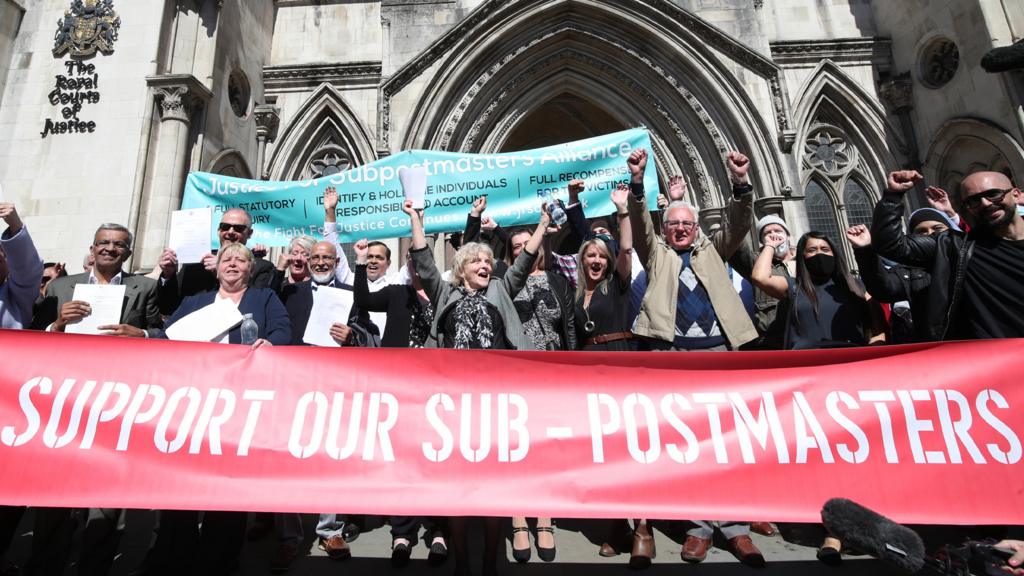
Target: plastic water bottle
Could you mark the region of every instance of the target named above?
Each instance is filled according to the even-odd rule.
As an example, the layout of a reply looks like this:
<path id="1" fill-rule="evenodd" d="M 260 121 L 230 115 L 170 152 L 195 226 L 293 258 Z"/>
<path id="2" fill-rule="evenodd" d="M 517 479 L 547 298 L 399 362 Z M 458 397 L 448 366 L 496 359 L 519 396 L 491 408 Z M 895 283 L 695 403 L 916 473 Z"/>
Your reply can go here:
<path id="1" fill-rule="evenodd" d="M 554 224 L 560 226 L 564 225 L 567 221 L 567 217 L 561 201 L 548 194 L 546 199 L 548 204 L 547 207 L 549 213 Z"/>
<path id="2" fill-rule="evenodd" d="M 252 317 L 251 313 L 244 315 L 240 328 L 241 336 L 241 343 L 248 345 L 255 343 L 258 338 L 259 329 L 258 325 Z"/>

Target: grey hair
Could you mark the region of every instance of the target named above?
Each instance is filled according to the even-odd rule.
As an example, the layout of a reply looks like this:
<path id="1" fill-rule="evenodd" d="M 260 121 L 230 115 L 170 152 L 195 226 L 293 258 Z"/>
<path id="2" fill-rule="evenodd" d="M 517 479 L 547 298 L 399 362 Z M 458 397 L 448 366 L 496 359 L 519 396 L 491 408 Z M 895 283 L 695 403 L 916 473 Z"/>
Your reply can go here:
<path id="1" fill-rule="evenodd" d="M 129 229 L 122 225 L 114 223 L 104 223 L 99 226 L 93 236 L 104 230 L 108 230 L 120 232 L 127 234 L 128 238 L 127 243 L 130 250 L 133 244 L 133 235 Z"/>
<path id="2" fill-rule="evenodd" d="M 293 238 L 289 244 L 289 252 L 297 245 L 308 253 L 311 253 L 313 248 L 317 241 L 312 236 L 302 235 Z"/>
<path id="3" fill-rule="evenodd" d="M 691 211 L 693 217 L 699 228 L 700 221 L 698 208 L 690 203 L 682 200 L 677 200 L 672 202 L 665 208 L 664 212 L 666 219 L 669 212 L 675 209 L 681 208 L 685 208 Z"/>
<path id="4" fill-rule="evenodd" d="M 451 283 L 456 286 L 462 286 L 465 281 L 463 274 L 463 267 L 473 258 L 482 253 L 486 254 L 492 265 L 494 260 L 493 251 L 489 245 L 483 243 L 473 242 L 469 242 L 460 247 L 453 258 Z"/>

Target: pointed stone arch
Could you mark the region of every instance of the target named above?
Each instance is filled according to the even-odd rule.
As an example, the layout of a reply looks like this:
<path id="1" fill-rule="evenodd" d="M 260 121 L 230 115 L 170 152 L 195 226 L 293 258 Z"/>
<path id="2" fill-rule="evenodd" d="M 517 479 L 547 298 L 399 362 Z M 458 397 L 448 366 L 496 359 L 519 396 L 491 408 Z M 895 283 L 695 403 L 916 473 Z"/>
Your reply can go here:
<path id="1" fill-rule="evenodd" d="M 778 133 L 764 123 L 745 85 L 729 69 L 740 67 L 763 79 L 761 100 L 781 105 L 778 67 L 762 55 L 742 45 L 676 4 L 661 0 L 642 0 L 626 3 L 604 0 L 486 0 L 458 26 L 383 83 L 381 98 L 381 146 L 390 148 L 390 110 L 393 99 L 422 74 L 421 96 L 400 105 L 411 108 L 408 125 L 395 130 L 402 149 L 415 148 L 485 152 L 499 151 L 505 138 L 523 118 L 557 94 L 572 93 L 614 113 L 625 126 L 644 125 L 650 130 L 661 176 L 683 173 L 691 184 L 695 202 L 703 208 L 724 205 L 727 176 L 721 156 L 729 149 L 745 150 L 759 168 L 754 175 L 756 189 L 773 192 L 785 186 L 776 143 Z M 788 129 L 788 113 L 780 107 L 767 115 L 779 121 L 778 130 Z M 731 67 L 722 62 L 732 58 Z"/>
<path id="2" fill-rule="evenodd" d="M 962 179 L 974 171 L 1002 171 L 1018 186 L 1024 179 L 1024 148 L 1002 127 L 984 119 L 963 117 L 950 120 L 935 135 L 927 153 L 924 174 L 928 180 L 952 193 L 956 192 Z"/>
<path id="3" fill-rule="evenodd" d="M 870 223 L 871 209 L 878 198 L 888 172 L 898 165 L 890 151 L 893 130 L 887 123 L 885 111 L 880 104 L 834 62 L 826 59 L 819 64 L 802 87 L 793 107 L 796 132 L 794 151 L 800 174 L 801 192 L 810 227 L 829 234 L 837 245 L 841 246 L 848 263 L 855 269 L 856 265 L 844 233 L 847 226 Z"/>
<path id="4" fill-rule="evenodd" d="M 849 142 L 857 150 L 857 160 L 849 169 L 861 171 L 861 179 L 868 178 L 875 189 L 873 197 L 884 183 L 886 174 L 899 165 L 889 150 L 903 147 L 902 143 L 897 142 L 897 130 L 888 124 L 886 113 L 881 104 L 833 61 L 826 59 L 819 64 L 800 90 L 793 107 L 794 121 L 797 128 L 795 152 L 802 157 L 808 141 L 819 127 L 830 125 L 842 130 Z M 806 182 L 815 168 L 807 165 L 805 159 L 800 158 L 802 181 Z"/>
<path id="5" fill-rule="evenodd" d="M 210 160 L 206 168 L 207 172 L 245 179 L 253 179 L 252 172 L 244 157 L 239 150 L 233 148 L 229 148 L 221 151 Z"/>
<path id="6" fill-rule="evenodd" d="M 377 158 L 369 131 L 339 90 L 325 82 L 315 89 L 295 113 L 294 117 L 282 132 L 270 159 L 268 172 L 271 180 L 298 180 L 319 176 L 316 166 L 332 165 L 340 169 L 364 164 Z"/>

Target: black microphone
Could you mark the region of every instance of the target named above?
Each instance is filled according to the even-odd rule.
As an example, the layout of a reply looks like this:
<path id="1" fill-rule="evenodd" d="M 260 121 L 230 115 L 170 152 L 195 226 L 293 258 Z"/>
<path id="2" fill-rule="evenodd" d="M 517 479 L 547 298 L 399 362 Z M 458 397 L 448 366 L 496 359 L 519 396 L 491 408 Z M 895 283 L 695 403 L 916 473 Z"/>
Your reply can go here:
<path id="1" fill-rule="evenodd" d="M 839 498 L 833 498 L 826 502 L 821 512 L 822 522 L 831 535 L 852 547 L 895 566 L 910 573 L 916 573 L 924 567 L 926 562 L 924 542 L 915 532 L 888 519 L 850 500 Z"/>

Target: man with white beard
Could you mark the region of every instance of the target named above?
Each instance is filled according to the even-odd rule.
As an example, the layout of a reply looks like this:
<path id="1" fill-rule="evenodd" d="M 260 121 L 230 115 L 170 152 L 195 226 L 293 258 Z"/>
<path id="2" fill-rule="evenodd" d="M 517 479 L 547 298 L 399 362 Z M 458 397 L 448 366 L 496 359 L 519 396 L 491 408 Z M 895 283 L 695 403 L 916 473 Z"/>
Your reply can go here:
<path id="1" fill-rule="evenodd" d="M 352 289 L 336 279 L 336 268 L 339 260 L 337 249 L 333 243 L 324 241 L 314 244 L 308 259 L 310 281 L 287 285 L 282 289 L 281 298 L 292 322 L 293 332 L 293 345 L 304 345 L 303 338 L 312 308 L 315 291 L 323 288 Z M 288 570 L 297 556 L 303 539 L 301 516 L 297 514 L 275 514 L 275 526 L 277 530 L 278 546 L 270 561 L 271 572 L 283 572 Z M 337 318 L 330 328 L 330 335 L 340 346 L 376 346 L 379 341 L 379 333 L 367 315 L 353 306 L 348 318 Z M 341 535 L 345 525 L 344 517 L 336 514 L 321 514 L 317 528 L 322 548 L 334 559 L 343 559 L 350 555 L 348 545 Z"/>

